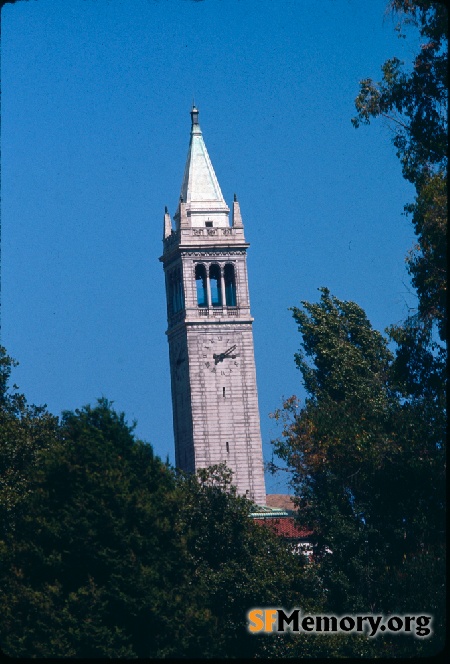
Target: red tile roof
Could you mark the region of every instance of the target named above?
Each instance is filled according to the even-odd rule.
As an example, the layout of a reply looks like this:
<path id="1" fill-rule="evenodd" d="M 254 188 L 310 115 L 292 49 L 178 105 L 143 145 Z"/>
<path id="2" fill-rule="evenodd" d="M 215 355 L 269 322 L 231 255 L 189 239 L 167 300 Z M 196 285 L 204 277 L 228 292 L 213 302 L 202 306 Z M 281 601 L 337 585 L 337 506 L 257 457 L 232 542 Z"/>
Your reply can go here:
<path id="1" fill-rule="evenodd" d="M 312 531 L 301 527 L 296 523 L 294 517 L 288 517 L 264 518 L 258 518 L 254 519 L 255 523 L 262 525 L 272 530 L 276 535 L 290 539 L 301 539 L 306 540 L 312 535 Z"/>

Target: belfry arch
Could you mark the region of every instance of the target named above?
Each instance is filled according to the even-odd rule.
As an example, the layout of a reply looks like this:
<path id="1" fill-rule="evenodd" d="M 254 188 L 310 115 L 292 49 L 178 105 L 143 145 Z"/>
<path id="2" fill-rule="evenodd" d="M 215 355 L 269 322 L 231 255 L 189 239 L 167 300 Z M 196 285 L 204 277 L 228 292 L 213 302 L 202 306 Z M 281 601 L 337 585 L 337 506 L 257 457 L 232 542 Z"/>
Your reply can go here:
<path id="1" fill-rule="evenodd" d="M 216 307 L 222 306 L 221 270 L 219 265 L 216 263 L 212 263 L 209 267 L 209 278 L 211 294 L 211 306 Z"/>
<path id="2" fill-rule="evenodd" d="M 236 284 L 235 269 L 233 263 L 227 263 L 224 267 L 224 278 L 225 292 L 226 306 L 230 306 L 235 307 L 237 303 L 236 296 Z"/>
<path id="3" fill-rule="evenodd" d="M 196 293 L 197 297 L 197 305 L 200 307 L 208 307 L 207 286 L 207 277 L 206 268 L 204 264 L 197 264 L 195 267 Z"/>

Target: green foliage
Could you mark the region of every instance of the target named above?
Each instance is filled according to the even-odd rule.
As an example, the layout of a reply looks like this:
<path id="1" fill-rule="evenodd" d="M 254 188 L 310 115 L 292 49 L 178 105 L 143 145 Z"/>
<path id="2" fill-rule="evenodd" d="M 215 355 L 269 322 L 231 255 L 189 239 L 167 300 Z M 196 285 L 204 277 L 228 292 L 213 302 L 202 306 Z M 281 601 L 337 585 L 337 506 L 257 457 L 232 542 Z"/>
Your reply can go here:
<path id="1" fill-rule="evenodd" d="M 309 395 L 302 409 L 295 398 L 289 398 L 275 415 L 283 424 L 282 436 L 275 443 L 275 451 L 293 471 L 292 484 L 297 494 L 303 523 L 311 527 L 315 536 L 315 554 L 320 576 L 326 591 L 328 612 L 358 612 L 391 613 L 417 610 L 433 612 L 437 622 L 437 636 L 419 646 L 414 640 L 377 639 L 375 653 L 395 655 L 433 651 L 442 638 L 444 625 L 438 619 L 445 612 L 442 578 L 445 514 L 444 416 L 439 377 L 435 375 L 436 360 L 428 357 L 427 346 L 416 354 L 421 355 L 420 376 L 425 384 L 418 394 L 419 385 L 407 366 L 402 369 L 388 348 L 388 340 L 372 328 L 363 311 L 355 303 L 339 301 L 326 289 L 321 289 L 321 298 L 318 304 L 303 302 L 303 309 L 292 308 L 302 339 L 302 351 L 295 357 Z M 427 567 L 427 592 L 419 597 L 420 584 L 413 582 L 409 575 L 416 573 L 421 564 Z"/>
<path id="2" fill-rule="evenodd" d="M 15 384 L 11 390 L 9 383 L 12 369 L 18 364 L 8 356 L 5 349 L 0 346 L 0 542 L 15 526 L 16 517 L 30 490 L 29 472 L 41 452 L 51 446 L 58 437 L 58 420 L 47 412 L 45 408 L 28 405 L 24 396 L 18 392 Z"/>
<path id="3" fill-rule="evenodd" d="M 172 529 L 174 507 L 164 498 L 173 487 L 173 478 L 168 468 L 153 456 L 152 447 L 135 440 L 122 415 L 115 413 L 106 400 L 100 400 L 96 408 L 86 407 L 74 413 L 67 412 L 63 416 L 59 440 L 41 455 L 34 467 L 25 509 L 17 518 L 14 536 L 9 537 L 4 563 L 9 568 L 2 592 L 2 644 L 5 651 L 16 656 L 52 657 L 73 656 L 81 657 L 150 656 L 157 651 L 159 610 L 168 610 L 169 598 L 164 587 L 177 583 L 178 544 Z"/>
<path id="4" fill-rule="evenodd" d="M 407 266 L 419 299 L 419 317 L 429 329 L 436 323 L 442 341 L 446 340 L 447 328 L 447 220 L 448 213 L 447 204 L 447 188 L 446 177 L 443 171 L 422 179 L 415 202 L 404 207 L 411 214 L 415 232 L 418 239 L 416 246 L 409 253 L 407 257 Z"/>
<path id="5" fill-rule="evenodd" d="M 167 641 L 163 654 L 165 657 L 188 656 L 244 658 L 258 656 L 268 656 L 267 652 L 273 652 L 274 643 L 248 634 L 245 624 L 245 617 L 249 609 L 255 606 L 293 606 L 299 603 L 312 609 L 320 606 L 320 589 L 316 575 L 303 556 L 294 555 L 289 546 L 266 529 L 248 517 L 252 504 L 246 499 L 237 495 L 231 484 L 231 473 L 223 464 L 198 471 L 197 475 L 180 475 L 176 495 L 179 508 L 176 525 L 176 532 L 185 549 L 187 567 L 185 585 L 177 589 L 180 600 L 174 606 L 174 614 L 171 625 L 172 639 Z"/>
<path id="6" fill-rule="evenodd" d="M 308 442 L 308 453 L 314 460 L 315 467 L 319 470 L 324 468 L 324 464 L 332 464 L 331 472 L 351 475 L 360 469 L 360 463 L 369 453 L 373 462 L 383 455 L 387 439 L 386 428 L 392 396 L 386 385 L 387 373 L 392 356 L 382 335 L 372 329 L 363 311 L 354 303 L 340 301 L 323 288 L 320 304 L 303 303 L 305 311 L 293 307 L 293 315 L 303 336 L 303 351 L 296 354 L 296 363 L 303 376 L 305 386 L 310 396 L 307 402 L 308 415 L 296 420 L 295 436 Z M 289 453 L 292 439 L 287 435 L 286 446 L 279 444 L 277 449 L 281 454 Z M 305 474 L 302 467 L 303 458 L 299 456 L 296 467 L 301 476 Z M 295 412 L 296 401 L 290 401 L 286 403 L 287 411 Z M 336 440 L 346 444 L 336 447 Z M 333 448 L 333 455 L 329 458 L 329 448 Z"/>

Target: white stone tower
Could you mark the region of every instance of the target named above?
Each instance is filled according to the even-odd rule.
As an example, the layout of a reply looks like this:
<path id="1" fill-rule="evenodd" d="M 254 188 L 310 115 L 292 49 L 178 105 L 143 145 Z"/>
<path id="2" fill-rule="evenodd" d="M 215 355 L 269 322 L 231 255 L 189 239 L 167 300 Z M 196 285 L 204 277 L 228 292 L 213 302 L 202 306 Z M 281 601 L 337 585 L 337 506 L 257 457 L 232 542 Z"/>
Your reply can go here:
<path id="1" fill-rule="evenodd" d="M 239 205 L 235 196 L 231 226 L 229 222 L 229 209 L 224 199 L 204 142 L 198 119 L 198 111 L 194 106 L 191 112 L 192 124 L 190 142 L 178 208 L 174 216 L 174 226 L 166 207 L 164 219 L 163 254 L 160 259 L 164 266 L 167 302 L 168 330 L 176 462 L 178 468 L 189 471 L 223 462 L 233 470 L 233 481 L 239 494 L 247 496 L 260 505 L 266 505 L 266 500 L 253 342 L 246 263 L 247 247 Z"/>

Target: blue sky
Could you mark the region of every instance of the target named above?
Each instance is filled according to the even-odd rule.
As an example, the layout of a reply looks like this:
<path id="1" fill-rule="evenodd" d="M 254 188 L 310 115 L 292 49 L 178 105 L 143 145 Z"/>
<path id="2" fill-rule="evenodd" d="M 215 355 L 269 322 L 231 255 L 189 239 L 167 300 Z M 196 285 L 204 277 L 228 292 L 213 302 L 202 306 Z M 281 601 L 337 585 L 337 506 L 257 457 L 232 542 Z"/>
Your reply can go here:
<path id="1" fill-rule="evenodd" d="M 107 396 L 131 420 L 137 419 L 137 435 L 153 444 L 157 454 L 174 461 L 164 282 L 161 262 L 164 206 L 176 211 L 189 140 L 191 104 L 194 97 L 205 141 L 227 204 L 238 194 L 249 247 L 248 264 L 264 456 L 271 460 L 270 440 L 278 431 L 267 415 L 281 404 L 282 396 L 304 395 L 294 357 L 301 340 L 288 308 L 318 297 L 317 287 L 326 286 L 339 298 L 357 301 L 378 330 L 407 316 L 407 304 L 414 304 L 403 258 L 415 239 L 402 206 L 413 198 L 413 188 L 403 180 L 387 126 L 380 122 L 355 130 L 350 123 L 361 78 L 380 78 L 380 65 L 394 54 L 409 63 L 413 54 L 412 41 L 397 39 L 392 18 L 385 16 L 385 0 L 331 0 L 202 0 L 67 1 L 38 0 L 4 5 L 2 17 L 2 343 L 20 363 L 13 377 L 31 403 L 45 403 L 55 415 Z M 268 492 L 286 491 L 285 476 L 267 479 Z"/>

